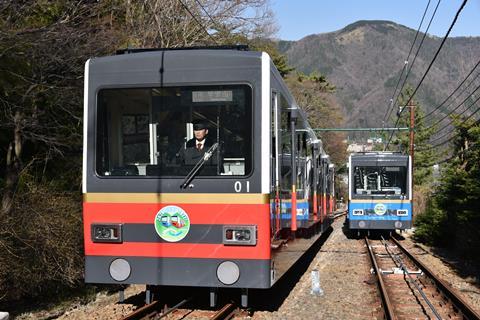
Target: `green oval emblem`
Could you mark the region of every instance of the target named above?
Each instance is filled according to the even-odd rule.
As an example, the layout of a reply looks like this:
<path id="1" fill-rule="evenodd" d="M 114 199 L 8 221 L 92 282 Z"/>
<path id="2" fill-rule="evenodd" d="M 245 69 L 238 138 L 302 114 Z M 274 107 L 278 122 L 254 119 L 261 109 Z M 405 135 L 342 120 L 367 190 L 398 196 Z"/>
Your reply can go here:
<path id="1" fill-rule="evenodd" d="M 376 205 L 375 204 L 374 210 L 375 214 L 380 215 L 384 215 L 386 213 L 387 209 L 385 205 L 381 203 L 380 203 Z"/>
<path id="2" fill-rule="evenodd" d="M 177 242 L 183 239 L 188 234 L 190 227 L 190 221 L 188 216 L 186 212 L 181 208 L 177 206 L 167 206 L 163 208 L 156 214 L 154 223 L 156 232 L 160 237 L 166 241 L 171 242 Z"/>

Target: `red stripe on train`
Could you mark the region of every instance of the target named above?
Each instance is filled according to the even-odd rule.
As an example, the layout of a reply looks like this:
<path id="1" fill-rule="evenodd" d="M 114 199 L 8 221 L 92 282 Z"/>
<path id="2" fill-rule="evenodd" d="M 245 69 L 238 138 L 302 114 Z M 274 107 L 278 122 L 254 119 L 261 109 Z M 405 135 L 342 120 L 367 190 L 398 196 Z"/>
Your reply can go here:
<path id="1" fill-rule="evenodd" d="M 164 203 L 149 203 L 145 204 L 129 203 L 83 203 L 83 211 L 84 221 L 130 223 L 154 223 L 155 216 L 161 208 L 170 205 L 175 205 L 181 208 L 188 214 L 191 224 L 255 224 L 259 227 L 270 228 L 270 222 L 269 218 L 270 210 L 269 204 L 186 204 Z"/>
<path id="2" fill-rule="evenodd" d="M 83 207 L 85 254 L 100 256 L 130 256 L 163 257 L 214 258 L 225 259 L 229 258 L 248 259 L 270 259 L 270 211 L 269 204 L 178 204 L 165 203 L 161 204 L 155 203 L 151 204 L 121 203 L 84 203 Z M 225 246 L 221 244 L 173 243 L 149 243 L 131 242 L 119 244 L 93 243 L 91 239 L 91 223 L 149 223 L 154 224 L 155 217 L 159 210 L 168 205 L 176 205 L 180 207 L 188 214 L 191 224 L 208 224 L 257 225 L 257 246 Z"/>
<path id="3" fill-rule="evenodd" d="M 85 244 L 85 254 L 88 256 L 129 256 L 179 258 L 201 258 L 224 259 L 270 259 L 270 247 L 265 245 L 249 246 L 227 246 L 220 244 L 206 244 L 184 243 L 134 243 L 132 242 L 120 244 L 100 244 L 91 242 Z"/>

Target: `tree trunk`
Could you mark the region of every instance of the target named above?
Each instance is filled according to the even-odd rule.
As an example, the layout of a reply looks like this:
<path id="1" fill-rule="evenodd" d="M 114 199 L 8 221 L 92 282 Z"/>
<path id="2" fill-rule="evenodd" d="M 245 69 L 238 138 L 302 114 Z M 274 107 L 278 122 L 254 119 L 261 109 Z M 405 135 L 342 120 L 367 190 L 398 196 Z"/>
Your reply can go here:
<path id="1" fill-rule="evenodd" d="M 6 161 L 6 170 L 5 187 L 2 199 L 0 212 L 3 217 L 10 213 L 13 203 L 15 192 L 17 187 L 22 166 L 21 162 L 22 144 L 21 130 L 22 116 L 18 110 L 14 117 L 14 137 L 7 150 Z"/>

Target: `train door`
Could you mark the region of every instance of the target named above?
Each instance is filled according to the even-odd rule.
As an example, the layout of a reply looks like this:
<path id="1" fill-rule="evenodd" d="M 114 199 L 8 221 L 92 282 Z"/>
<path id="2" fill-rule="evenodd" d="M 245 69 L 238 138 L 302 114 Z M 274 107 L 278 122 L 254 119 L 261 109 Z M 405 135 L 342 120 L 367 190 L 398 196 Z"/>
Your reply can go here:
<path id="1" fill-rule="evenodd" d="M 317 161 L 317 149 L 318 143 L 313 142 L 310 147 L 309 152 L 310 153 L 309 158 L 310 163 L 309 168 L 309 176 L 310 192 L 309 196 L 310 210 L 310 214 L 313 220 L 316 221 L 318 212 L 317 209 L 317 186 L 318 182 Z"/>
<path id="2" fill-rule="evenodd" d="M 283 232 L 293 228 L 296 230 L 296 226 L 292 226 L 292 208 L 296 199 L 294 191 L 293 193 L 296 176 L 293 172 L 296 172 L 296 162 L 294 161 L 296 153 L 295 146 L 295 117 L 292 117 L 292 107 L 284 97 L 280 94 L 278 94 L 278 107 L 277 109 L 279 114 L 278 119 L 279 123 L 278 134 L 278 154 L 280 178 L 279 184 L 280 188 L 280 197 L 282 202 L 280 204 L 280 226 L 282 233 L 282 237 L 290 236 L 288 232 Z"/>
<path id="3" fill-rule="evenodd" d="M 272 91 L 271 110 L 271 183 L 271 190 L 270 199 L 274 199 L 271 203 L 271 232 L 272 240 L 276 240 L 280 237 L 281 223 L 281 195 L 280 197 L 281 187 L 280 162 L 279 155 L 279 149 L 281 141 L 280 128 L 280 115 L 277 92 Z"/>
<path id="4" fill-rule="evenodd" d="M 328 173 L 326 156 L 322 156 L 321 159 L 321 170 L 322 174 L 321 181 L 321 219 L 322 223 L 324 221 L 327 214 L 327 207 L 326 203 L 327 203 L 326 199 L 327 187 L 327 177 Z"/>

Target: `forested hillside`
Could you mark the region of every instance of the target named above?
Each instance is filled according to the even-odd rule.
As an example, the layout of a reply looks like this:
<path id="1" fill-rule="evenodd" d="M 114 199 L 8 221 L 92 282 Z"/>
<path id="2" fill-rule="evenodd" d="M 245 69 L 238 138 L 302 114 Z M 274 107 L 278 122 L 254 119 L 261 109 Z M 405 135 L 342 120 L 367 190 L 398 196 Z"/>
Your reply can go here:
<path id="1" fill-rule="evenodd" d="M 348 125 L 360 127 L 381 127 L 385 111 L 389 104 L 415 35 L 417 31 L 389 21 L 359 21 L 335 32 L 308 36 L 298 41 L 282 41 L 278 43 L 279 50 L 287 56 L 289 63 L 299 70 L 308 73 L 317 71 L 325 75 L 336 88 L 336 95 L 346 114 Z M 466 75 L 478 60 L 480 49 L 480 37 L 460 37 L 447 39 L 445 45 L 415 98 L 425 107 L 426 114 L 441 103 Z M 418 48 L 419 39 L 413 50 L 408 64 L 413 67 L 407 82 L 415 88 L 440 44 L 442 39 L 434 36 L 427 36 L 414 62 L 414 54 Z M 420 32 L 418 39 L 422 37 Z M 445 111 L 445 107 L 439 111 Z"/>

